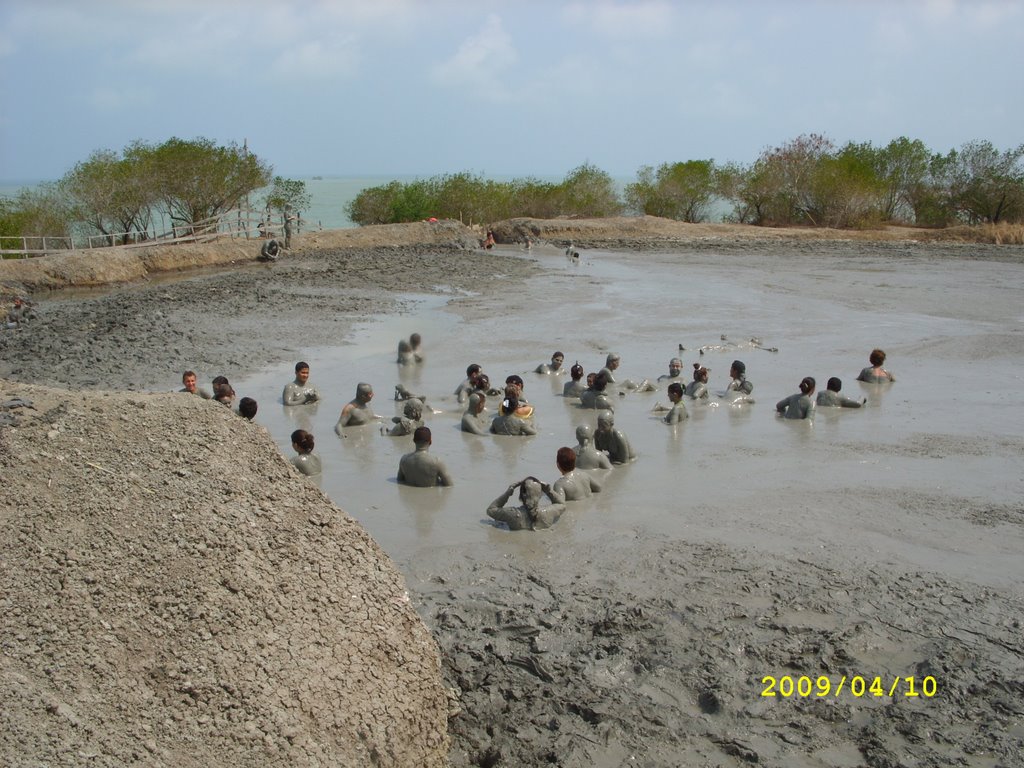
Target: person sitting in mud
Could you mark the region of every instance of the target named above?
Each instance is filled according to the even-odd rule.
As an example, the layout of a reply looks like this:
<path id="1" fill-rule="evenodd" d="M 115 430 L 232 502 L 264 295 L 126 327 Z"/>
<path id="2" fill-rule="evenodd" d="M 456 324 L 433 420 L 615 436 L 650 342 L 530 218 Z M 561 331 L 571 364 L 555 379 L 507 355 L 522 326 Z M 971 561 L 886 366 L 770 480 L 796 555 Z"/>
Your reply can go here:
<path id="1" fill-rule="evenodd" d="M 875 348 L 870 354 L 869 357 L 870 366 L 862 369 L 856 380 L 868 383 L 880 383 L 895 382 L 894 376 L 883 367 L 886 358 L 886 354 L 883 350 Z"/>
<path id="2" fill-rule="evenodd" d="M 595 374 L 592 384 L 580 395 L 580 403 L 582 408 L 605 410 L 614 410 L 614 402 L 606 395 L 606 389 L 607 381 L 603 372 Z"/>
<path id="3" fill-rule="evenodd" d="M 551 374 L 558 375 L 564 372 L 562 368 L 564 360 L 564 353 L 557 351 L 552 354 L 551 363 L 542 363 L 535 369 L 535 373 L 542 374 Z"/>
<path id="4" fill-rule="evenodd" d="M 188 370 L 182 374 L 182 382 L 183 386 L 180 392 L 194 394 L 206 399 L 212 399 L 212 394 L 204 388 L 197 387 L 197 376 L 194 371 Z"/>
<path id="5" fill-rule="evenodd" d="M 432 435 L 429 427 L 422 426 L 417 428 L 413 434 L 415 448 L 413 452 L 404 455 L 400 460 L 397 477 L 399 483 L 416 487 L 453 486 L 453 481 L 443 461 L 429 452 L 429 448 L 432 443 Z"/>
<path id="6" fill-rule="evenodd" d="M 827 380 L 826 390 L 818 393 L 815 404 L 819 407 L 830 407 L 861 408 L 867 401 L 866 397 L 860 400 L 853 399 L 840 394 L 842 383 L 840 379 L 836 377 L 832 377 Z"/>
<path id="7" fill-rule="evenodd" d="M 213 394 L 213 399 L 222 404 L 230 407 L 235 399 L 236 393 L 226 377 L 222 376 L 218 376 L 212 380 Z"/>
<path id="8" fill-rule="evenodd" d="M 489 250 L 493 248 L 496 243 L 495 237 L 493 231 L 487 231 L 482 247 Z"/>
<path id="9" fill-rule="evenodd" d="M 575 467 L 578 470 L 612 469 L 612 463 L 606 454 L 596 449 L 593 442 L 594 432 L 592 427 L 588 424 L 578 425 L 575 432 L 578 443 L 573 450 L 576 456 Z"/>
<path id="10" fill-rule="evenodd" d="M 506 391 L 505 397 L 501 404 L 498 415 L 491 421 L 490 432 L 497 435 L 518 436 L 536 435 L 536 429 L 527 421 L 518 415 L 520 407 L 517 397 L 517 389 L 511 385 Z"/>
<path id="11" fill-rule="evenodd" d="M 594 440 L 595 446 L 598 450 L 606 452 L 612 464 L 624 464 L 636 459 L 636 454 L 629 441 L 621 431 L 614 428 L 614 416 L 611 411 L 601 411 L 597 419 L 597 429 L 594 434 Z"/>
<path id="12" fill-rule="evenodd" d="M 320 399 L 317 389 L 309 384 L 310 366 L 304 361 L 295 363 L 295 378 L 293 382 L 286 384 L 283 390 L 282 398 L 284 406 L 297 406 L 316 402 Z"/>
<path id="13" fill-rule="evenodd" d="M 454 393 L 459 403 L 464 403 L 470 394 L 476 387 L 476 382 L 481 373 L 481 366 L 477 364 L 470 364 L 466 370 L 466 379 L 458 385 Z"/>
<path id="14" fill-rule="evenodd" d="M 249 421 L 253 421 L 258 411 L 258 404 L 256 400 L 250 397 L 244 397 L 239 400 L 238 409 L 237 408 L 238 414 Z"/>
<path id="15" fill-rule="evenodd" d="M 280 243 L 275 239 L 271 239 L 266 241 L 265 241 L 261 249 L 259 260 L 264 261 L 275 261 L 278 257 L 280 255 L 281 247 Z"/>
<path id="16" fill-rule="evenodd" d="M 506 377 L 506 387 L 505 394 L 507 398 L 511 391 L 518 403 L 515 415 L 522 419 L 528 419 L 532 417 L 534 413 L 533 406 L 529 404 L 523 393 L 524 391 L 524 383 L 521 377 L 513 374 Z"/>
<path id="17" fill-rule="evenodd" d="M 8 329 L 14 329 L 31 320 L 35 319 L 36 315 L 29 301 L 20 296 L 15 296 L 13 303 L 7 314 L 6 323 Z"/>
<path id="18" fill-rule="evenodd" d="M 668 387 L 667 394 L 672 406 L 664 418 L 664 422 L 671 425 L 676 424 L 688 418 L 688 413 L 682 400 L 684 393 L 684 388 L 680 382 L 674 381 Z"/>
<path id="19" fill-rule="evenodd" d="M 417 333 L 413 333 L 408 340 L 399 340 L 397 362 L 400 365 L 408 365 L 422 363 L 425 358 L 421 349 L 422 341 L 421 336 Z"/>
<path id="20" fill-rule="evenodd" d="M 734 360 L 730 369 L 730 382 L 726 389 L 726 393 L 737 392 L 747 395 L 752 395 L 753 384 L 747 380 L 745 374 L 746 368 L 745 363 L 739 360 Z"/>
<path id="21" fill-rule="evenodd" d="M 709 374 L 709 369 L 705 368 L 698 363 L 693 364 L 694 369 L 693 380 L 686 387 L 685 394 L 695 400 L 706 400 L 709 396 L 707 385 Z"/>
<path id="22" fill-rule="evenodd" d="M 659 376 L 657 379 L 658 382 L 679 382 L 685 385 L 685 381 L 682 372 L 683 364 L 680 358 L 676 357 L 670 360 L 668 368 L 668 374 Z"/>
<path id="23" fill-rule="evenodd" d="M 347 427 L 364 425 L 380 418 L 371 409 L 369 405 L 373 397 L 373 390 L 370 384 L 362 382 L 357 385 L 355 398 L 343 407 L 336 425 L 336 430 Z"/>
<path id="24" fill-rule="evenodd" d="M 563 390 L 563 397 L 568 398 L 579 398 L 588 386 L 583 381 L 584 369 L 577 361 L 570 369 L 571 380 L 564 385 Z"/>
<path id="25" fill-rule="evenodd" d="M 391 417 L 394 425 L 391 429 L 386 431 L 387 436 L 404 436 L 413 434 L 418 427 L 423 426 L 423 404 L 417 399 L 413 398 L 406 401 L 403 408 L 403 415 Z"/>
<path id="26" fill-rule="evenodd" d="M 541 529 L 550 527 L 558 520 L 565 509 L 564 503 L 556 502 L 551 495 L 551 488 L 534 477 L 530 476 L 509 486 L 504 493 L 493 501 L 487 509 L 487 515 L 498 522 L 505 523 L 511 531 Z M 514 507 L 504 506 L 518 488 L 521 505 Z M 553 503 L 545 507 L 540 506 L 541 499 L 545 493 Z"/>
<path id="27" fill-rule="evenodd" d="M 462 431 L 478 435 L 482 435 L 489 434 L 489 426 L 483 416 L 483 412 L 485 408 L 486 399 L 482 392 L 473 392 L 469 398 L 467 409 L 463 415 L 460 426 Z"/>
<path id="28" fill-rule="evenodd" d="M 562 476 L 552 484 L 549 496 L 555 502 L 575 501 L 588 498 L 594 493 L 601 491 L 602 485 L 591 473 L 576 470 L 576 454 L 574 450 L 568 447 L 561 447 L 556 454 L 556 464 Z"/>
<path id="29" fill-rule="evenodd" d="M 815 406 L 812 396 L 815 390 L 816 383 L 814 378 L 808 376 L 801 381 L 799 387 L 800 391 L 778 402 L 776 408 L 778 414 L 787 419 L 809 419 L 813 418 Z"/>
<path id="30" fill-rule="evenodd" d="M 314 452 L 315 442 L 314 437 L 309 431 L 298 429 L 291 433 L 292 446 L 297 455 L 291 459 L 291 464 L 297 468 L 301 473 L 308 476 L 320 474 L 322 469 L 321 458 Z"/>

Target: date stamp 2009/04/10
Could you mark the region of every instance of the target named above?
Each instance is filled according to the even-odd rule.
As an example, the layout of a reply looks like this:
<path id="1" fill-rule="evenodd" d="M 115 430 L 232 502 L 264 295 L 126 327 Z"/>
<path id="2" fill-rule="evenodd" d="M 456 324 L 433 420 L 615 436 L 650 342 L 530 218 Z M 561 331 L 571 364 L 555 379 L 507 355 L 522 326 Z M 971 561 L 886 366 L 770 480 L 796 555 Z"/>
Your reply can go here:
<path id="1" fill-rule="evenodd" d="M 844 694 L 856 698 L 868 697 L 909 698 L 933 698 L 938 693 L 938 685 L 935 676 L 916 677 L 912 676 L 902 677 L 847 675 L 835 680 L 828 676 L 768 676 L 761 677 L 762 690 L 760 696 L 774 698 L 838 698 Z"/>

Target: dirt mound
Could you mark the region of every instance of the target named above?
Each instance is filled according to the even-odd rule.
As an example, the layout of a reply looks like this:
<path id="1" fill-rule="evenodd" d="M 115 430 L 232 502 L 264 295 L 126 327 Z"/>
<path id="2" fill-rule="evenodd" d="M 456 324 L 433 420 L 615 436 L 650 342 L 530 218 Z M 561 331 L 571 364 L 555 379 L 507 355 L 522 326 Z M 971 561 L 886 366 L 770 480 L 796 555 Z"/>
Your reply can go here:
<path id="1" fill-rule="evenodd" d="M 435 766 L 447 764 L 447 705 L 436 644 L 410 605 L 403 579 L 368 535 L 286 462 L 265 430 L 215 403 L 177 393 L 155 395 L 71 392 L 1 382 L 0 443 L 0 614 L 0 696 L 4 701 L 0 746 L 6 765 L 88 764 Z"/>

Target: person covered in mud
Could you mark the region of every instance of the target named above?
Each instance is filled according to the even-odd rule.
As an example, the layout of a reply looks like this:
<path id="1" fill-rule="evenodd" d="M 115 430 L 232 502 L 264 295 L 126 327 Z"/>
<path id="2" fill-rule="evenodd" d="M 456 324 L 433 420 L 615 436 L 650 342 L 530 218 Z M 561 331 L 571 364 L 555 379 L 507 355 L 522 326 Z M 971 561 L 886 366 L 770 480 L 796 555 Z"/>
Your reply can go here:
<path id="1" fill-rule="evenodd" d="M 280 243 L 275 239 L 269 239 L 263 243 L 260 253 L 259 260 L 264 261 L 274 261 L 279 257 L 281 249 Z"/>
<path id="2" fill-rule="evenodd" d="M 505 397 L 500 406 L 498 415 L 491 421 L 490 432 L 497 435 L 516 436 L 528 436 L 537 434 L 536 429 L 527 421 L 519 415 L 521 409 L 517 396 L 517 389 L 513 386 L 509 386 L 506 390 Z"/>
<path id="3" fill-rule="evenodd" d="M 462 431 L 478 435 L 490 434 L 489 425 L 483 417 L 486 401 L 485 395 L 480 392 L 473 392 L 469 397 L 467 408 L 462 417 L 460 426 Z"/>
<path id="4" fill-rule="evenodd" d="M 531 475 L 509 486 L 504 493 L 493 501 L 486 510 L 488 516 L 498 522 L 505 523 L 511 531 L 541 529 L 550 527 L 559 519 L 565 509 L 564 503 L 556 502 L 551 495 L 551 488 Z M 518 488 L 519 494 L 520 506 L 505 506 Z M 544 507 L 539 506 L 545 493 L 553 503 Z"/>
<path id="5" fill-rule="evenodd" d="M 598 375 L 603 375 L 606 384 L 613 384 L 617 383 L 615 378 L 614 373 L 621 365 L 621 360 L 620 355 L 613 353 L 609 353 L 606 358 L 605 366 L 598 372 Z"/>
<path id="6" fill-rule="evenodd" d="M 212 399 L 212 394 L 207 390 L 197 385 L 197 376 L 194 371 L 188 370 L 182 374 L 182 382 L 183 386 L 180 392 L 197 395 L 205 399 Z"/>
<path id="7" fill-rule="evenodd" d="M 730 372 L 730 382 L 726 389 L 727 393 L 737 392 L 748 396 L 752 394 L 753 385 L 750 381 L 746 379 L 746 367 L 745 363 L 739 360 L 734 360 L 731 365 Z"/>
<path id="8" fill-rule="evenodd" d="M 392 417 L 393 427 L 385 432 L 382 426 L 382 432 L 389 436 L 404 436 L 413 434 L 418 427 L 423 426 L 423 404 L 417 399 L 413 398 L 408 400 L 404 403 L 402 416 L 396 416 Z"/>
<path id="9" fill-rule="evenodd" d="M 397 362 L 400 365 L 409 365 L 422 363 L 425 358 L 422 349 L 422 339 L 419 333 L 413 333 L 408 340 L 399 340 Z"/>
<path id="10" fill-rule="evenodd" d="M 258 411 L 258 404 L 256 400 L 250 397 L 244 397 L 239 400 L 237 411 L 239 415 L 249 421 L 253 421 Z"/>
<path id="11" fill-rule="evenodd" d="M 612 464 L 624 464 L 635 460 L 637 456 L 628 439 L 622 431 L 614 428 L 614 414 L 610 411 L 602 411 L 598 414 L 597 423 L 597 429 L 594 434 L 594 440 L 595 446 L 598 450 L 606 452 Z"/>
<path id="12" fill-rule="evenodd" d="M 606 454 L 598 450 L 594 444 L 594 429 L 588 424 L 578 425 L 575 432 L 578 443 L 573 450 L 576 456 L 575 467 L 578 470 L 612 469 L 612 463 Z"/>
<path id="13" fill-rule="evenodd" d="M 534 413 L 534 408 L 527 400 L 524 395 L 524 381 L 520 376 L 513 374 L 506 377 L 506 385 L 505 394 L 507 399 L 510 392 L 514 395 L 518 405 L 514 414 L 522 419 L 528 419 L 532 417 Z M 504 407 L 504 400 L 501 406 Z"/>
<path id="14" fill-rule="evenodd" d="M 470 364 L 466 370 L 466 379 L 461 382 L 455 390 L 454 393 L 459 403 L 464 403 L 470 394 L 476 387 L 477 380 L 481 374 L 481 366 L 478 364 Z"/>
<path id="15" fill-rule="evenodd" d="M 680 358 L 674 357 L 669 361 L 668 370 L 668 374 L 661 375 L 657 379 L 658 382 L 679 382 L 685 385 L 685 380 L 682 375 L 683 363 Z"/>
<path id="16" fill-rule="evenodd" d="M 561 447 L 556 454 L 556 465 L 562 476 L 551 485 L 550 498 L 556 502 L 575 501 L 588 498 L 594 493 L 601 491 L 602 485 L 592 474 L 581 470 L 577 472 L 576 467 L 577 457 L 575 451 L 568 447 Z"/>
<path id="17" fill-rule="evenodd" d="M 586 389 L 588 385 L 583 381 L 584 369 L 577 361 L 570 369 L 570 374 L 571 380 L 564 385 L 562 395 L 566 398 L 579 398 Z"/>
<path id="18" fill-rule="evenodd" d="M 558 375 L 564 373 L 562 367 L 564 360 L 564 353 L 557 351 L 552 354 L 550 363 L 542 363 L 535 369 L 535 373 L 542 374 L 551 374 Z"/>
<path id="19" fill-rule="evenodd" d="M 589 409 L 610 410 L 614 410 L 614 403 L 606 393 L 607 379 L 602 371 L 595 375 L 592 383 L 588 388 L 584 390 L 580 397 L 580 401 L 581 407 Z"/>
<path id="20" fill-rule="evenodd" d="M 671 425 L 676 424 L 688 418 L 688 413 L 682 400 L 684 393 L 683 385 L 679 381 L 674 381 L 668 387 L 667 394 L 672 406 L 664 418 L 664 422 Z"/>
<path id="21" fill-rule="evenodd" d="M 886 359 L 886 354 L 883 350 L 876 348 L 870 353 L 869 358 L 870 366 L 862 369 L 856 380 L 868 383 L 880 383 L 895 382 L 894 376 L 888 371 L 883 366 Z"/>
<path id="22" fill-rule="evenodd" d="M 320 474 L 322 469 L 320 457 L 314 452 L 315 444 L 314 436 L 309 431 L 298 429 L 291 433 L 292 446 L 297 455 L 291 459 L 291 464 L 297 468 L 301 473 L 308 476 Z"/>
<path id="23" fill-rule="evenodd" d="M 284 387 L 282 396 L 283 404 L 287 406 L 297 406 L 317 402 L 320 396 L 316 388 L 309 384 L 310 366 L 306 361 L 300 361 L 295 364 L 295 379 Z"/>
<path id="24" fill-rule="evenodd" d="M 840 379 L 836 377 L 832 377 L 827 380 L 826 390 L 818 393 L 815 404 L 819 407 L 829 407 L 860 408 L 867 402 L 866 398 L 859 400 L 840 394 L 842 383 Z"/>
<path id="25" fill-rule="evenodd" d="M 216 377 L 212 380 L 213 395 L 213 399 L 226 406 L 230 407 L 234 401 L 236 394 L 233 388 L 226 377 L 221 375 Z"/>
<path id="26" fill-rule="evenodd" d="M 488 230 L 485 238 L 483 244 L 483 248 L 489 250 L 493 248 L 496 243 L 496 240 L 493 231 Z"/>
<path id="27" fill-rule="evenodd" d="M 425 426 L 419 426 L 413 434 L 415 448 L 413 452 L 403 455 L 400 460 L 397 477 L 399 483 L 416 487 L 453 486 L 453 480 L 442 460 L 434 454 L 429 453 L 429 448 L 432 443 L 432 436 L 430 428 Z"/>
<path id="28" fill-rule="evenodd" d="M 371 385 L 362 381 L 357 385 L 355 398 L 343 407 L 336 425 L 336 430 L 347 427 L 364 425 L 379 418 L 371 409 L 369 405 L 374 393 Z"/>
<path id="29" fill-rule="evenodd" d="M 7 328 L 12 329 L 20 327 L 23 324 L 37 317 L 31 303 L 26 299 L 20 296 L 15 296 L 11 308 L 7 311 L 6 322 Z"/>
<path id="30" fill-rule="evenodd" d="M 481 372 L 476 380 L 475 386 L 473 391 L 479 392 L 485 396 L 502 396 L 504 391 L 496 387 L 492 387 L 488 375 Z"/>
<path id="31" fill-rule="evenodd" d="M 814 378 L 808 376 L 801 380 L 799 387 L 800 391 L 778 402 L 776 408 L 778 414 L 787 419 L 813 419 L 815 404 L 812 398 L 815 391 L 816 383 Z"/>
<path id="32" fill-rule="evenodd" d="M 709 374 L 709 370 L 698 363 L 693 363 L 694 370 L 693 379 L 686 387 L 685 394 L 695 400 L 706 400 L 709 396 L 707 385 Z"/>

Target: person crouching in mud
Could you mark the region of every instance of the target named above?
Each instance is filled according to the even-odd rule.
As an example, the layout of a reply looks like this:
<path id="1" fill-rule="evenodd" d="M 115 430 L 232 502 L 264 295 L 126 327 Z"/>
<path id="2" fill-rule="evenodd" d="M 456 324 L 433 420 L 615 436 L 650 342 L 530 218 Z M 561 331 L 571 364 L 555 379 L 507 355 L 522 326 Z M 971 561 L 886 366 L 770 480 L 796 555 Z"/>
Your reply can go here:
<path id="1" fill-rule="evenodd" d="M 259 260 L 264 261 L 275 261 L 280 254 L 281 247 L 279 243 L 276 239 L 270 239 L 263 244 L 260 253 Z"/>
<path id="2" fill-rule="evenodd" d="M 504 493 L 493 501 L 487 509 L 487 515 L 498 522 L 505 523 L 511 531 L 532 530 L 547 528 L 554 524 L 566 509 L 564 503 L 555 502 L 551 494 L 551 488 L 531 475 L 509 486 Z M 521 505 L 513 507 L 505 505 L 518 488 Z M 555 503 L 541 508 L 540 502 L 545 493 Z"/>

